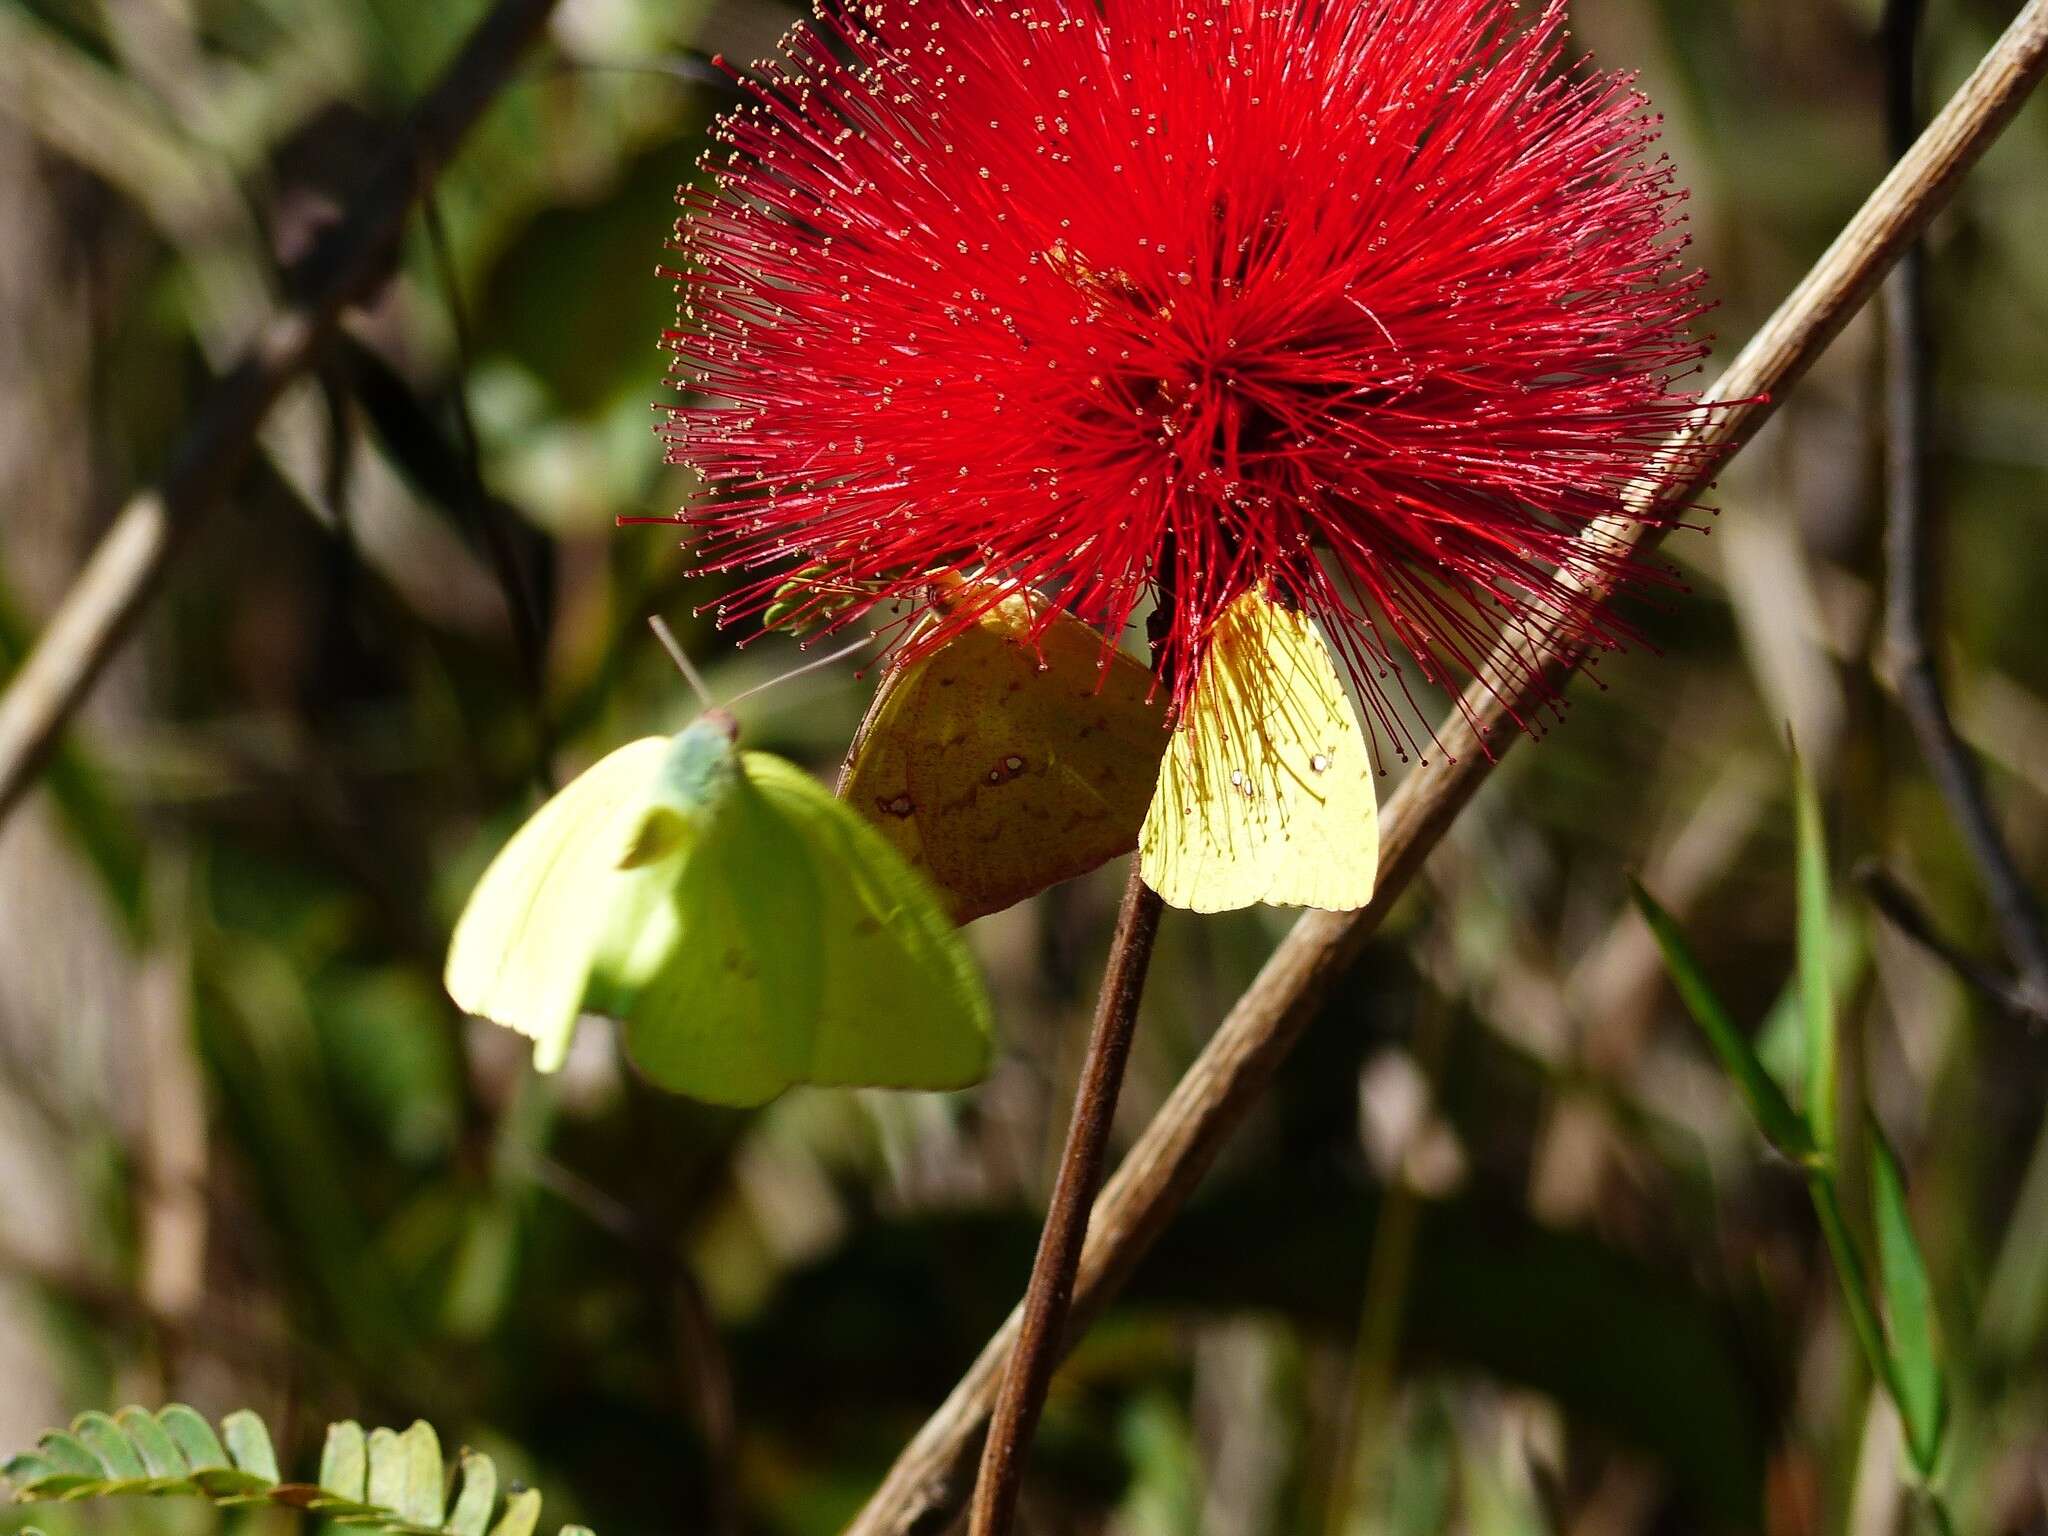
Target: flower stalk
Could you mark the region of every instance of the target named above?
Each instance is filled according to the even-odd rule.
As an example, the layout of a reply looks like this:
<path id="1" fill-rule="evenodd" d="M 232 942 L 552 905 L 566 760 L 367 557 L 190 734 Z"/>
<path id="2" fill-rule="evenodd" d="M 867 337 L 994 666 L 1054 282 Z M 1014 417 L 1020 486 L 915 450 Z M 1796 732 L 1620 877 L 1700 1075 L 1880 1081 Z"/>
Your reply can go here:
<path id="1" fill-rule="evenodd" d="M 1022 1323 L 993 1408 L 970 1516 L 969 1536 L 1006 1536 L 1014 1519 L 1026 1453 L 1043 1407 L 1052 1374 L 1062 1354 L 1075 1285 L 1093 1204 L 1102 1182 L 1107 1149 L 1164 903 L 1142 880 L 1133 856 L 1055 1184 L 1022 1307 Z"/>

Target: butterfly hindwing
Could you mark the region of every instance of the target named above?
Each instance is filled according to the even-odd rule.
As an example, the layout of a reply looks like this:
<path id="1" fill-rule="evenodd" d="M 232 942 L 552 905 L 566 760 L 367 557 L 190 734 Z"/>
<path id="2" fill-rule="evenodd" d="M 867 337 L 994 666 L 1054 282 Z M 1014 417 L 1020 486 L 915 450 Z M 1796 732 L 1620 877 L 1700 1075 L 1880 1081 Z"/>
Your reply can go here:
<path id="1" fill-rule="evenodd" d="M 1237 598 L 1212 629 L 1184 718 L 1174 732 L 1140 840 L 1142 876 L 1169 904 L 1201 912 L 1231 910 L 1260 903 L 1353 911 L 1369 902 L 1377 875 L 1378 837 L 1372 761 L 1357 715 L 1325 645 L 1309 619 L 1256 591 Z"/>
<path id="2" fill-rule="evenodd" d="M 635 918 L 635 938 L 601 962 L 600 1009 L 624 1020 L 628 1052 L 645 1076 L 665 1088 L 712 1102 L 743 1105 L 763 1103 L 794 1084 L 942 1089 L 969 1085 L 987 1072 L 992 1027 L 985 991 L 962 942 L 933 896 L 882 840 L 803 771 L 767 754 L 743 753 L 740 780 L 696 843 L 683 853 L 668 892 Z"/>
<path id="3" fill-rule="evenodd" d="M 817 897 L 823 976 L 802 1080 L 816 1083 L 934 1089 L 960 1088 L 988 1072 L 992 1030 L 990 1004 L 971 953 L 926 881 L 896 855 L 882 836 L 807 774 L 778 758 L 748 753 L 748 780 L 773 815 L 796 833 L 806 850 Z"/>
<path id="4" fill-rule="evenodd" d="M 995 912 L 1134 848 L 1166 744 L 1164 714 L 1146 670 L 1076 619 L 1061 613 L 1033 639 L 1044 615 L 1037 599 L 1014 593 L 994 605 L 934 653 L 890 671 L 848 759 L 839 793 L 940 887 L 957 922 Z M 955 587 L 949 601 L 974 601 L 972 590 Z"/>

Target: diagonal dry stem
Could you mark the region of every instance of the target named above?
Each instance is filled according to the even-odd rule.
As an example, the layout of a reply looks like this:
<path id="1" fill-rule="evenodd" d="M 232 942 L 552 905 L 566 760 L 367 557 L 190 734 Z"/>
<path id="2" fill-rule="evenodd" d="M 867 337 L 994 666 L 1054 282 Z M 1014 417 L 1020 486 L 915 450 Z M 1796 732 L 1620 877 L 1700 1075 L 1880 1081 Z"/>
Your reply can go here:
<path id="1" fill-rule="evenodd" d="M 1382 829 L 1381 884 L 1369 908 L 1350 914 L 1311 912 L 1298 921 L 1138 1140 L 1097 1201 L 1073 1296 L 1069 1337 L 1076 1337 L 1098 1313 L 1209 1168 L 1220 1146 L 1247 1114 L 1322 1001 L 1516 736 L 1500 728 L 1534 699 L 1534 680 L 1498 652 L 1439 730 L 1448 758 L 1406 780 L 1387 806 Z M 2028 0 L 1999 42 L 1708 394 L 1714 404 L 1672 448 L 1703 453 L 1708 466 L 1697 485 L 1665 490 L 1646 480 L 1630 500 L 1641 513 L 1663 494 L 1668 504 L 1688 502 L 1764 423 L 1780 400 L 1866 300 L 2048 71 L 2048 0 Z M 846 1536 L 908 1536 L 941 1530 L 967 1491 L 972 1459 L 1020 1324 L 1014 1311 L 911 1443 L 849 1529 Z M 1587 537 L 1647 544 L 1657 532 L 1628 518 L 1589 528 Z M 1491 757 L 1477 732 L 1491 737 Z"/>
<path id="2" fill-rule="evenodd" d="M 116 519 L 0 698 L 0 821 L 14 807 L 142 610 L 183 539 L 230 490 L 248 461 L 262 423 L 290 384 L 319 360 L 335 336 L 343 309 L 370 294 L 385 274 L 413 202 L 451 156 L 461 139 L 506 82 L 554 10 L 557 0 L 499 0 L 412 115 L 402 141 L 352 212 L 310 259 L 313 296 L 306 305 L 276 316 L 204 401 L 160 484 L 132 499 Z"/>

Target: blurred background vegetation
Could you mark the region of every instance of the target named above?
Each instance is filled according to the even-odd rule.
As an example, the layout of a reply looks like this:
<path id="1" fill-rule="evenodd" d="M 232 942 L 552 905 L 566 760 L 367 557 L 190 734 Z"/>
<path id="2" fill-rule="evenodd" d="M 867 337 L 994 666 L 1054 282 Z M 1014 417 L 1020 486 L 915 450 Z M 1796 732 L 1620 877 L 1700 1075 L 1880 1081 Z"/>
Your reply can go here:
<path id="1" fill-rule="evenodd" d="M 613 527 L 688 499 L 650 431 L 674 297 L 653 267 L 721 90 L 706 55 L 759 56 L 795 13 L 771 0 L 564 0 L 549 35 L 440 181 L 378 300 L 348 316 L 345 346 L 273 416 L 258 462 L 181 563 L 37 792 L 0 830 L 0 1452 L 89 1405 L 257 1406 L 303 1472 L 329 1418 L 427 1419 L 547 1490 L 553 1515 L 626 1532 L 835 1532 L 1022 1288 L 1120 881 L 1108 870 L 973 929 L 999 998 L 1002 1063 L 982 1090 L 949 1098 L 801 1092 L 747 1116 L 664 1099 L 638 1086 L 594 1027 L 559 1081 L 536 1081 L 520 1040 L 456 1016 L 437 983 L 448 927 L 471 878 L 552 778 L 696 709 L 641 624 L 655 610 L 681 626 L 723 695 L 789 668 L 797 652 L 712 632 L 672 531 Z M 1631 870 L 1683 917 L 1708 970 L 1745 1020 L 1770 1014 L 1793 967 L 1788 723 L 1824 787 L 1840 869 L 1879 856 L 1972 948 L 1997 953 L 1972 876 L 1895 707 L 1878 638 L 1882 494 L 1878 327 L 1856 323 L 1717 492 L 1713 531 L 1667 544 L 1686 587 L 1633 610 L 1653 644 L 1606 662 L 1557 730 L 1508 759 L 1309 1035 L 1267 1103 L 1055 1388 L 1026 1501 L 1032 1532 L 1887 1531 L 1901 1518 L 1897 1424 L 1869 1391 L 1796 1174 L 1770 1159 L 1681 1011 L 1625 891 Z M 206 382 L 253 332 L 482 8 L 477 0 L 0 0 L 0 674 L 12 667 L 118 505 L 154 477 Z M 1952 1498 L 1965 1530 L 2048 1530 L 2048 1050 L 1883 926 L 1843 881 L 1836 946 L 1850 1078 L 1902 1151 L 1953 1373 Z M 1957 710 L 2025 866 L 2048 873 L 2048 104 L 2033 104 L 1977 173 L 1934 237 L 1947 609 Z M 1645 78 L 1692 193 L 1698 256 L 1714 273 L 1722 361 L 1813 260 L 1882 171 L 1875 5 L 1832 0 L 1577 0 L 1574 40 Z M 1289 920 L 1168 916 L 1125 1106 L 1127 1129 L 1152 1111 Z M 872 687 L 846 667 L 794 681 L 743 708 L 754 742 L 829 771 Z M 2011 0 L 1948 0 L 1930 18 L 1931 89 L 1946 95 L 2013 12 Z M 38 1511 L 47 1531 L 212 1529 L 204 1509 Z M 1330 1492 L 1355 1442 L 1365 1492 L 1334 1517 Z"/>

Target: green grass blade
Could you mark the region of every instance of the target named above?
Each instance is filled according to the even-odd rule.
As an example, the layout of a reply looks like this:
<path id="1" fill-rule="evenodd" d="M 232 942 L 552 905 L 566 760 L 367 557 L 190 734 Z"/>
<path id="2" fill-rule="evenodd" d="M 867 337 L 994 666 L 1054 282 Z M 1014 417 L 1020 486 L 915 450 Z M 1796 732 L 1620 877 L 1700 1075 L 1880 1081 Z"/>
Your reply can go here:
<path id="1" fill-rule="evenodd" d="M 1835 1268 L 1853 1330 L 1873 1376 L 1896 1401 L 1898 1394 L 1891 1356 L 1881 1330 L 1866 1267 L 1848 1229 L 1830 1169 L 1821 1168 L 1809 1171 L 1809 1192 Z"/>
<path id="2" fill-rule="evenodd" d="M 1832 1160 L 1836 1143 L 1837 1048 L 1830 962 L 1831 943 L 1828 863 L 1818 793 L 1795 751 L 1793 759 L 1797 832 L 1797 963 L 1806 1041 L 1805 1101 L 1806 1121 L 1816 1150 L 1823 1160 Z"/>
<path id="3" fill-rule="evenodd" d="M 1656 941 L 1678 992 L 1742 1096 L 1761 1133 L 1783 1155 L 1794 1160 L 1806 1160 L 1814 1152 L 1814 1140 L 1807 1127 L 1757 1055 L 1750 1041 L 1741 1033 L 1711 987 L 1676 921 L 1633 879 L 1629 888 Z"/>
<path id="4" fill-rule="evenodd" d="M 1945 1387 L 1939 1361 L 1930 1285 L 1921 1250 L 1910 1222 L 1904 1178 L 1896 1156 L 1881 1131 L 1872 1128 L 1872 1186 L 1880 1277 L 1889 1324 L 1889 1342 L 1897 1402 L 1906 1430 L 1909 1453 L 1923 1480 L 1932 1476 L 1941 1447 L 1946 1415 Z"/>

